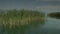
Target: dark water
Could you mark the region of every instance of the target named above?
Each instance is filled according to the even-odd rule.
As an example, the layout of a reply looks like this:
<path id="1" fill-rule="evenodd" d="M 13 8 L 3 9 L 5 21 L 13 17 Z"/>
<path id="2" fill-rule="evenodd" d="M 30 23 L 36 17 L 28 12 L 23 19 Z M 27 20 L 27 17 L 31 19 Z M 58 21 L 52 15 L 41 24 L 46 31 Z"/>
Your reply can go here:
<path id="1" fill-rule="evenodd" d="M 27 34 L 60 34 L 60 20 L 59 19 L 49 18 L 47 16 L 47 21 L 45 23 L 42 27 L 39 26 L 35 28 L 32 27 L 31 30 L 27 30 L 26 33 Z"/>
<path id="2" fill-rule="evenodd" d="M 27 29 L 23 32 L 23 29 L 21 33 L 19 31 L 19 33 L 15 32 L 15 34 L 22 34 L 20 33 L 24 34 L 60 34 L 60 20 L 58 19 L 51 18 L 47 18 L 47 22 L 46 20 L 45 23 L 42 27 L 40 27 L 41 25 L 36 26 L 38 27 L 33 27 L 33 26 Z M 5 30 L 5 32 L 1 30 L 3 29 L 0 28 L 0 34 L 7 34 Z"/>
<path id="3" fill-rule="evenodd" d="M 56 34 L 60 34 L 60 19 L 56 19 L 47 17 L 47 21 L 46 19 L 45 24 L 41 27 L 40 23 L 38 26 L 34 27 L 35 26 L 30 27 L 23 31 L 23 29 L 22 29 L 21 33 L 20 32 L 20 31 L 17 32 L 16 30 L 15 34 Z M 5 32 L 7 32 L 6 30 L 4 33 L 4 30 L 3 32 L 1 27 L 0 29 L 0 34 L 9 34 Z M 14 31 L 13 30 L 13 32 L 14 32 Z"/>
<path id="4" fill-rule="evenodd" d="M 42 33 L 40 34 L 60 34 L 60 20 L 58 19 L 51 18 L 47 18 L 47 21 L 46 21 L 44 26 L 42 27 L 40 32 Z"/>
<path id="5" fill-rule="evenodd" d="M 39 26 L 34 28 L 33 26 L 31 29 L 32 30 L 28 30 L 27 29 L 26 34 L 60 34 L 60 19 L 50 18 L 47 16 L 47 12 L 46 14 L 46 19 L 48 20 L 46 20 L 44 25 L 41 27 L 39 27 L 42 25 L 39 25 Z"/>

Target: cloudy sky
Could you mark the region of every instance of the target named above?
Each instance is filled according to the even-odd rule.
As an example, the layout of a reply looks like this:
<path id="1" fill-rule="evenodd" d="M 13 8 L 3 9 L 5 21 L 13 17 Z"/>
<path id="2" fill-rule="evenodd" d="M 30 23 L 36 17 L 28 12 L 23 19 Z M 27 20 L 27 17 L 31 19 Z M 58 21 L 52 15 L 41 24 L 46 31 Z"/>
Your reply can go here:
<path id="1" fill-rule="evenodd" d="M 21 8 L 29 9 L 33 9 L 40 10 L 40 9 L 44 11 L 52 11 L 50 10 L 58 11 L 56 10 L 60 11 L 60 0 L 0 0 L 0 9 L 15 9 L 13 8 L 18 9 L 23 9 Z"/>

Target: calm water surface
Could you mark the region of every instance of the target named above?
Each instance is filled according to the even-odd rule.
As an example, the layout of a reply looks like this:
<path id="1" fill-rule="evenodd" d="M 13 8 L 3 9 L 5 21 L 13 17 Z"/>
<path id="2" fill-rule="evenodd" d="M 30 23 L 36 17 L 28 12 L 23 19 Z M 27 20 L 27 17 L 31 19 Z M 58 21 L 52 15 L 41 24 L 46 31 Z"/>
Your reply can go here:
<path id="1" fill-rule="evenodd" d="M 30 27 L 30 28 L 25 30 L 24 34 L 60 34 L 60 19 L 58 19 L 46 17 L 48 19 L 44 22 L 46 23 L 41 27 L 40 26 L 42 25 L 40 25 L 36 27 Z M 0 29 L 0 34 L 2 34 L 1 27 Z M 19 34 L 21 33 L 16 33 Z M 6 32 L 5 31 L 5 33 L 6 33 Z M 23 32 L 22 31 L 22 33 L 23 33 Z"/>
<path id="2" fill-rule="evenodd" d="M 40 26 L 39 26 L 35 28 L 31 28 L 33 29 L 26 32 L 29 32 L 25 34 L 60 34 L 60 20 L 58 19 L 51 18 L 47 17 L 47 20 L 41 29 Z"/>

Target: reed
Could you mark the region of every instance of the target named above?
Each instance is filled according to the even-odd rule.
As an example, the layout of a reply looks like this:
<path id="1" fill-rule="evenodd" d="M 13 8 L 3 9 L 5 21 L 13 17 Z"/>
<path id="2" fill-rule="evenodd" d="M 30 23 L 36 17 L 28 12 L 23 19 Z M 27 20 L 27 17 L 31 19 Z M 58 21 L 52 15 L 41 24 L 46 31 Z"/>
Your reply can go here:
<path id="1" fill-rule="evenodd" d="M 40 24 L 43 23 L 44 19 L 44 13 L 42 11 L 41 13 L 37 11 L 27 10 L 22 9 L 24 10 L 19 10 L 13 9 L 15 10 L 9 10 L 5 12 L 1 12 L 0 17 L 0 26 L 2 26 L 4 32 L 5 31 L 8 30 L 6 31 L 14 29 L 17 30 L 15 29 L 20 29 L 20 31 L 23 26 L 27 26 L 35 23 L 32 22 L 37 22 L 37 20 Z"/>

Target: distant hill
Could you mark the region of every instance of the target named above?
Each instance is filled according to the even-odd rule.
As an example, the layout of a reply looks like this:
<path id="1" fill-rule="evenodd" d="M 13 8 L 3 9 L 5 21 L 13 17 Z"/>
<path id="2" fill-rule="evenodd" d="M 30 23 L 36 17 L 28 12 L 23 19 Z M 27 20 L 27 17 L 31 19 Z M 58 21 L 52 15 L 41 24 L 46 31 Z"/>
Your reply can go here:
<path id="1" fill-rule="evenodd" d="M 60 19 L 60 12 L 54 12 L 47 15 L 50 17 Z"/>

